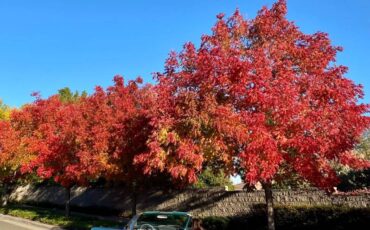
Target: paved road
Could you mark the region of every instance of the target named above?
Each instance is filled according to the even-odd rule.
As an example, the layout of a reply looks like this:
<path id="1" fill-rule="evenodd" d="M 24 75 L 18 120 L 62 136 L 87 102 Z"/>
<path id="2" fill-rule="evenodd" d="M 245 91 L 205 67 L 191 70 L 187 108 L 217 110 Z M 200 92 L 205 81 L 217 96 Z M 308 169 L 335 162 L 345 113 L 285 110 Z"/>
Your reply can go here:
<path id="1" fill-rule="evenodd" d="M 30 229 L 25 227 L 27 226 L 17 225 L 13 224 L 15 223 L 9 223 L 2 220 L 0 220 L 0 229 L 3 230 L 28 230 Z"/>
<path id="2" fill-rule="evenodd" d="M 43 225 L 31 222 L 32 221 L 25 221 L 20 219 L 4 216 L 0 216 L 0 230 L 50 230 L 54 228 L 46 225 Z"/>

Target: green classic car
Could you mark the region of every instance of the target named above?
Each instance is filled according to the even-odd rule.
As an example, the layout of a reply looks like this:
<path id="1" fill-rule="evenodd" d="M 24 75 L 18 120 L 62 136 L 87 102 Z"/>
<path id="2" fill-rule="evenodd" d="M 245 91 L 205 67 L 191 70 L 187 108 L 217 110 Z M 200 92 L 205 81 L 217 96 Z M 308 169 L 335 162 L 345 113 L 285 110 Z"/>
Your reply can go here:
<path id="1" fill-rule="evenodd" d="M 124 228 L 120 229 L 107 228 L 101 227 L 95 227 L 90 230 L 191 230 L 192 222 L 192 217 L 188 213 L 182 212 L 165 212 L 153 211 L 149 211 L 133 217 L 127 224 Z"/>

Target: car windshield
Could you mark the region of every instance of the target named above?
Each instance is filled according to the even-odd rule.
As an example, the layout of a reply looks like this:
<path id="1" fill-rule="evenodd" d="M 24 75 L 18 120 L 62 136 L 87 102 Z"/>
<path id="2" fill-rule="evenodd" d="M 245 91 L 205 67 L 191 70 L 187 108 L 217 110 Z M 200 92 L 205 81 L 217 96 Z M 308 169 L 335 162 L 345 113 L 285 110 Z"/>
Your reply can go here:
<path id="1" fill-rule="evenodd" d="M 189 217 L 188 215 L 180 214 L 169 214 L 147 213 L 143 213 L 138 219 L 135 225 L 134 229 L 137 230 L 182 230 L 186 228 L 186 224 L 188 223 Z"/>

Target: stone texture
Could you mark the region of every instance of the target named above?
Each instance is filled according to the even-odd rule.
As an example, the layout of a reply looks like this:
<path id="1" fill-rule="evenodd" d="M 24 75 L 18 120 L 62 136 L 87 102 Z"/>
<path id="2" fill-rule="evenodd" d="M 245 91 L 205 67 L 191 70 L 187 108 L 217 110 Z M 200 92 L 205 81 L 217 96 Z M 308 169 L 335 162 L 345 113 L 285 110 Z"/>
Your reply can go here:
<path id="1" fill-rule="evenodd" d="M 140 194 L 137 207 L 139 211 L 152 210 L 167 210 L 187 211 L 200 217 L 211 216 L 236 216 L 250 212 L 254 208 L 263 205 L 265 200 L 263 191 L 254 192 L 232 191 L 226 191 L 219 189 L 213 189 L 209 190 L 194 190 L 176 191 L 165 193 L 159 191 L 147 192 Z M 317 190 L 274 190 L 275 205 L 302 205 L 307 206 L 328 205 L 358 207 L 370 207 L 370 194 L 353 196 L 335 195 L 328 196 L 325 192 Z M 121 188 L 81 188 L 77 187 L 72 189 L 72 196 L 71 205 L 84 208 L 101 208 L 115 210 L 128 213 L 131 209 L 131 203 L 129 193 L 125 190 Z M 65 190 L 57 186 L 45 186 L 37 187 L 29 185 L 15 188 L 10 196 L 10 201 L 29 203 L 46 203 L 59 205 L 63 205 L 65 196 Z"/>

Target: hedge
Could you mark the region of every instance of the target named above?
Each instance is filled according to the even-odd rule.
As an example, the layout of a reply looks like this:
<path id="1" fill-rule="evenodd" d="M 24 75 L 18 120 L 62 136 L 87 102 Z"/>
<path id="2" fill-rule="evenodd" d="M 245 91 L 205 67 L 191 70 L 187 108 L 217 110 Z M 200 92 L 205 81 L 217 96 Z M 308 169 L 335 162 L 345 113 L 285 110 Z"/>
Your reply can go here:
<path id="1" fill-rule="evenodd" d="M 310 207 L 302 206 L 277 206 L 275 209 L 275 221 L 277 230 L 292 230 L 296 229 L 303 230 L 315 230 L 319 229 L 332 230 L 341 230 L 370 229 L 370 208 L 355 208 L 343 207 L 321 206 Z M 255 209 L 255 211 L 248 215 L 235 218 L 219 217 L 208 217 L 203 219 L 203 225 L 206 230 L 266 230 L 266 217 L 264 209 L 260 206 Z"/>

